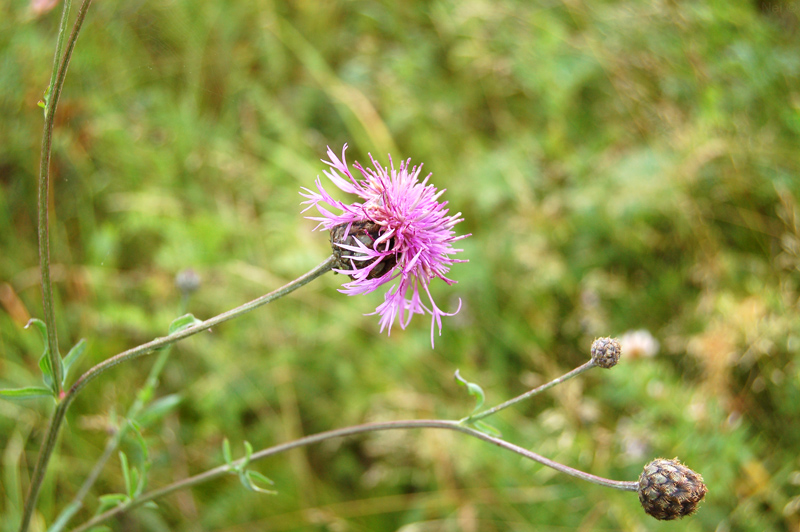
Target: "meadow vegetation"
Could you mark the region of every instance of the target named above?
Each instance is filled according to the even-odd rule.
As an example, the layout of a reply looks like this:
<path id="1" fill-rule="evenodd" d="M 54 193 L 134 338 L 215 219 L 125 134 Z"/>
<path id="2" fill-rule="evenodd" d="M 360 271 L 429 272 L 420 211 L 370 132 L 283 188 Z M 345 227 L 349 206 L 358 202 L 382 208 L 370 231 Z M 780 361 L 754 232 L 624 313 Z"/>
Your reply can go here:
<path id="1" fill-rule="evenodd" d="M 502 402 L 586 362 L 593 338 L 645 329 L 660 343 L 656 354 L 631 351 L 611 370 L 594 370 L 490 418 L 505 439 L 566 464 L 608 478 L 634 481 L 651 458 L 676 456 L 704 477 L 710 491 L 696 516 L 661 524 L 644 514 L 635 495 L 581 482 L 460 434 L 430 430 L 394 431 L 326 442 L 261 461 L 253 467 L 274 481 L 278 495 L 251 494 L 232 476 L 185 490 L 110 522 L 111 529 L 151 531 L 549 531 L 564 530 L 799 531 L 800 525 L 800 45 L 799 2 L 535 2 L 504 0 L 229 2 L 174 0 L 167 2 L 98 2 L 91 7 L 74 54 L 56 118 L 52 160 L 51 247 L 58 333 L 64 351 L 85 337 L 89 348 L 71 378 L 121 351 L 166 334 L 170 322 L 186 310 L 203 320 L 283 285 L 330 256 L 329 236 L 300 214 L 301 191 L 322 174 L 327 146 L 358 161 L 412 158 L 466 220 L 457 227 L 467 263 L 452 266 L 453 287 L 434 282 L 432 292 L 445 311 L 463 305 L 431 349 L 429 322 L 420 317 L 386 337 L 372 313 L 383 293 L 350 298 L 336 291 L 346 279 L 330 273 L 288 297 L 175 345 L 154 392 L 159 405 L 140 423 L 149 454 L 148 486 L 157 487 L 222 464 L 225 437 L 240 457 L 245 439 L 258 449 L 318 432 L 370 421 L 465 417 L 475 403 L 453 377 L 455 371 L 484 388 L 488 405 Z M 59 9 L 34 17 L 25 1 L 0 6 L 0 388 L 40 385 L 41 338 L 23 326 L 42 312 L 37 249 L 36 196 L 43 113 L 37 105 L 50 77 Z M 45 530 L 79 488 L 146 379 L 155 358 L 151 356 L 117 366 L 86 387 L 72 405 L 40 497 L 32 530 Z M 0 402 L 0 532 L 14 532 L 53 401 Z M 123 477 L 115 454 L 73 523 L 91 518 L 100 495 L 122 491 Z M 202 281 L 185 302 L 174 278 L 191 267 Z M 132 463 L 141 463 L 140 447 L 131 435 L 121 443 Z"/>

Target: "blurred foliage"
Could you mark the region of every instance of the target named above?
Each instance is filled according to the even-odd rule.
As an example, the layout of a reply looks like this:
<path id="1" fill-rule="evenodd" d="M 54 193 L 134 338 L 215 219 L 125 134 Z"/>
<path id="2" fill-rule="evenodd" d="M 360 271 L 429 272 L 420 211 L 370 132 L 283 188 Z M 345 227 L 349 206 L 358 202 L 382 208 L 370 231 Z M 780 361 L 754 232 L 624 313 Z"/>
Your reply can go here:
<path id="1" fill-rule="evenodd" d="M 705 476 L 710 491 L 698 514 L 659 530 L 800 530 L 800 363 L 800 178 L 800 5 L 796 2 L 531 2 L 504 0 L 229 2 L 165 2 L 98 2 L 92 6 L 75 52 L 57 117 L 53 152 L 51 222 L 57 314 L 62 350 L 84 336 L 90 343 L 78 371 L 160 334 L 183 312 L 174 276 L 189 267 L 203 279 L 187 310 L 204 319 L 282 285 L 327 257 L 327 237 L 299 214 L 300 190 L 320 174 L 327 144 L 337 151 L 347 141 L 351 161 L 391 155 L 423 162 L 454 211 L 462 211 L 466 263 L 452 268 L 457 285 L 432 287 L 445 309 L 464 304 L 431 351 L 425 318 L 382 336 L 372 312 L 382 295 L 348 298 L 335 291 L 343 279 L 330 274 L 287 298 L 177 345 L 159 384 L 157 397 L 181 396 L 178 408 L 142 430 L 150 448 L 152 488 L 223 463 L 222 440 L 261 448 L 311 433 L 367 421 L 432 417 L 461 418 L 474 404 L 452 377 L 455 370 L 485 388 L 488 405 L 510 398 L 587 360 L 592 338 L 645 328 L 662 344 L 656 357 L 625 357 L 613 371 L 596 370 L 491 419 L 510 441 L 598 475 L 632 481 L 651 458 L 676 456 Z M 655 525 L 632 495 L 582 483 L 477 441 L 435 430 L 375 434 L 294 451 L 254 466 L 275 481 L 276 497 L 247 492 L 232 477 L 176 494 L 111 524 L 115 530 L 340 531 L 649 530 Z M 60 8 L 36 19 L 22 0 L 0 3 L 0 387 L 36 386 L 40 340 L 22 325 L 41 314 L 36 238 L 36 184 L 42 115 L 36 104 L 47 86 Z M 119 366 L 86 388 L 72 407 L 34 519 L 41 531 L 74 494 L 103 448 L 109 430 L 143 384 L 153 359 Z M 52 403 L 0 401 L 0 531 L 14 531 Z M 102 494 L 124 491 L 119 464 L 111 461 L 78 518 L 88 519 Z M 129 439 L 122 450 L 134 457 L 137 443 Z"/>

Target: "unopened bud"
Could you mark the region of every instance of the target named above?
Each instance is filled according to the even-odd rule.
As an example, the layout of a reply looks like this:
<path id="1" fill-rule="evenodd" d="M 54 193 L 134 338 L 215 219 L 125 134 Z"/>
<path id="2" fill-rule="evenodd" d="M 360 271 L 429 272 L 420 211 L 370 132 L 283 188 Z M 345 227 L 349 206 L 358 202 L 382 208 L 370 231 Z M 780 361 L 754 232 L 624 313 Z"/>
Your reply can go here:
<path id="1" fill-rule="evenodd" d="M 694 513 L 707 492 L 702 476 L 683 465 L 676 459 L 670 460 L 659 458 L 646 465 L 639 479 L 638 494 L 640 502 L 646 513 L 660 520 L 674 520 Z"/>
<path id="2" fill-rule="evenodd" d="M 201 283 L 201 279 L 198 273 L 194 269 L 188 268 L 177 273 L 175 279 L 175 283 L 179 290 L 185 295 L 189 295 L 197 290 Z"/>
<path id="3" fill-rule="evenodd" d="M 619 341 L 615 338 L 603 337 L 594 340 L 591 347 L 591 358 L 595 365 L 603 368 L 608 369 L 617 364 L 621 354 L 621 346 Z"/>

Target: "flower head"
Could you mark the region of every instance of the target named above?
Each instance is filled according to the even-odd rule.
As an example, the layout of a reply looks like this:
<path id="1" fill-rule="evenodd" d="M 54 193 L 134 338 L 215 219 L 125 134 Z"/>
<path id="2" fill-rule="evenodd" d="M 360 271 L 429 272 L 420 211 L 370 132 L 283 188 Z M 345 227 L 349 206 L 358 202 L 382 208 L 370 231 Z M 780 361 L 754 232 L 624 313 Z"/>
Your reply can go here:
<path id="1" fill-rule="evenodd" d="M 659 520 L 672 520 L 690 515 L 696 511 L 700 503 L 708 491 L 704 483 L 702 476 L 682 464 L 677 458 L 670 460 L 659 458 L 647 464 L 641 473 L 638 485 L 638 495 L 645 512 Z"/>
<path id="2" fill-rule="evenodd" d="M 618 363 L 621 353 L 621 347 L 619 339 L 608 337 L 594 339 L 591 348 L 591 357 L 595 365 L 606 369 L 610 369 Z"/>
<path id="3" fill-rule="evenodd" d="M 323 161 L 331 168 L 323 173 L 332 183 L 345 192 L 356 195 L 361 201 L 349 204 L 334 200 L 323 187 L 319 177 L 316 181 L 316 191 L 304 188 L 306 210 L 315 206 L 321 216 L 307 216 L 320 224 L 316 227 L 330 230 L 334 255 L 334 271 L 350 276 L 351 281 L 344 284 L 340 291 L 349 295 L 366 294 L 374 291 L 384 284 L 393 283 L 386 293 L 384 302 L 371 314 L 379 314 L 381 329 L 390 332 L 396 318 L 404 329 L 414 314 L 431 314 L 431 340 L 433 345 L 435 326 L 441 331 L 441 317 L 455 315 L 461 308 L 452 313 L 443 312 L 435 303 L 429 290 L 429 284 L 436 277 L 451 285 L 457 282 L 445 277 L 453 263 L 468 261 L 451 258 L 462 249 L 454 249 L 451 244 L 470 235 L 455 236 L 454 226 L 463 220 L 460 213 L 448 215 L 447 202 L 438 201 L 444 190 L 439 191 L 428 182 L 430 175 L 419 181 L 422 165 L 410 167 L 410 158 L 395 168 L 389 155 L 390 167 L 384 168 L 370 155 L 373 167 L 365 169 L 357 162 L 352 165 L 360 175 L 357 179 L 347 166 L 344 145 L 341 160 L 328 148 L 329 161 Z M 328 207 L 340 210 L 341 214 L 334 214 Z M 426 303 L 421 299 L 420 290 L 426 295 Z"/>

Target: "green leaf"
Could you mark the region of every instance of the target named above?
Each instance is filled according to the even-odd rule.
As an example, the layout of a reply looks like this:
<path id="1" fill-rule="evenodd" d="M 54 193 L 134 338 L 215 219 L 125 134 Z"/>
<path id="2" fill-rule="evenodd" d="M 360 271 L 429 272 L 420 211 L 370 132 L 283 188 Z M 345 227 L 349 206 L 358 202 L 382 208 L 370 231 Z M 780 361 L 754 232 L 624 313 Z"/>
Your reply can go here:
<path id="1" fill-rule="evenodd" d="M 136 421 L 142 426 L 148 426 L 154 422 L 161 419 L 180 404 L 182 397 L 178 394 L 171 394 L 158 399 L 137 415 Z"/>
<path id="2" fill-rule="evenodd" d="M 171 335 L 196 325 L 202 323 L 202 321 L 196 318 L 191 314 L 186 314 L 172 321 L 169 327 L 169 335 Z"/>
<path id="3" fill-rule="evenodd" d="M 43 321 L 36 318 L 31 318 L 24 328 L 28 329 L 32 324 L 39 332 L 44 343 L 44 350 L 39 360 L 39 366 L 42 373 L 44 385 L 51 391 L 51 395 L 55 395 L 55 389 L 53 377 L 53 373 L 50 361 L 50 351 L 48 337 L 48 333 L 46 325 Z"/>
<path id="4" fill-rule="evenodd" d="M 132 485 L 132 481 L 131 474 L 128 461 L 126 454 L 120 450 L 119 455 L 126 493 L 130 496 L 133 493 L 134 489 Z"/>
<path id="5" fill-rule="evenodd" d="M 94 515 L 98 515 L 112 508 L 125 503 L 129 500 L 129 496 L 122 494 L 108 494 L 99 496 L 99 501 L 100 503 Z"/>
<path id="6" fill-rule="evenodd" d="M 474 422 L 473 426 L 477 429 L 485 433 L 497 438 L 502 438 L 502 433 L 498 429 L 488 424 L 483 421 L 479 420 Z"/>
<path id="7" fill-rule="evenodd" d="M 132 420 L 128 420 L 129 425 L 133 431 L 142 454 L 142 459 L 145 463 L 149 462 L 149 453 L 147 445 L 145 440 L 141 432 L 141 427 L 136 421 Z"/>
<path id="8" fill-rule="evenodd" d="M 43 110 L 45 121 L 47 118 L 47 106 L 49 105 L 50 97 L 50 85 L 44 90 L 42 99 L 37 103 Z"/>
<path id="9" fill-rule="evenodd" d="M 48 532 L 59 532 L 64 529 L 70 519 L 81 509 L 82 505 L 81 503 L 76 501 L 71 503 L 65 507 L 58 517 L 48 530 Z"/>
<path id="10" fill-rule="evenodd" d="M 64 385 L 68 373 L 73 364 L 78 361 L 85 351 L 87 344 L 86 339 L 80 339 L 70 350 L 64 359 L 63 364 L 64 368 L 62 385 Z"/>
<path id="11" fill-rule="evenodd" d="M 50 391 L 51 395 L 55 395 L 55 392 L 53 388 L 54 384 L 51 365 L 49 356 L 46 354 L 39 359 L 39 367 L 42 372 L 42 376 L 44 384 Z"/>
<path id="12" fill-rule="evenodd" d="M 244 470 L 250 462 L 253 451 L 253 447 L 248 441 L 244 441 L 245 455 L 243 460 L 239 467 L 239 470 Z"/>
<path id="13" fill-rule="evenodd" d="M 0 390 L 0 397 L 10 400 L 22 400 L 40 397 L 52 397 L 53 393 L 49 388 L 41 387 L 26 387 L 24 388 Z"/>
<path id="14" fill-rule="evenodd" d="M 147 474 L 149 470 L 149 453 L 146 442 L 141 433 L 139 424 L 132 420 L 128 420 L 129 425 L 133 431 L 140 449 L 142 457 L 142 462 L 139 469 L 135 468 L 131 468 L 131 485 L 135 486 L 132 493 L 129 493 L 132 499 L 138 497 L 145 489 L 147 482 Z"/>
<path id="15" fill-rule="evenodd" d="M 223 454 L 226 464 L 233 470 L 233 462 L 231 449 L 229 441 L 226 437 L 223 442 Z"/>
<path id="16" fill-rule="evenodd" d="M 142 480 L 143 476 L 140 476 L 138 469 L 133 466 L 130 470 L 130 486 L 126 489 L 128 489 L 128 496 L 133 500 L 137 495 L 138 488 Z"/>
<path id="17" fill-rule="evenodd" d="M 456 380 L 467 387 L 468 393 L 476 399 L 476 405 L 473 410 L 474 413 L 479 410 L 483 405 L 485 401 L 485 395 L 482 389 L 479 385 L 467 381 L 460 376 L 459 370 L 456 370 L 455 375 Z"/>
<path id="18" fill-rule="evenodd" d="M 239 477 L 241 482 L 248 490 L 264 494 L 269 494 L 274 495 L 278 493 L 277 491 L 264 488 L 256 484 L 256 481 L 263 485 L 274 485 L 273 481 L 264 475 L 256 471 L 248 470 L 240 473 Z"/>

